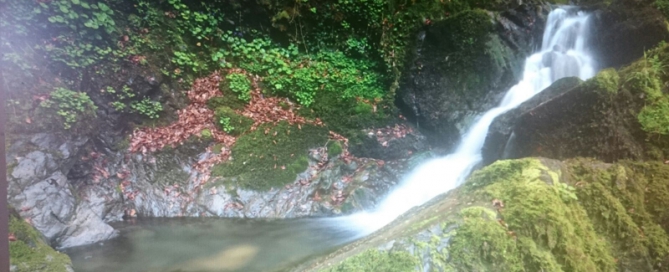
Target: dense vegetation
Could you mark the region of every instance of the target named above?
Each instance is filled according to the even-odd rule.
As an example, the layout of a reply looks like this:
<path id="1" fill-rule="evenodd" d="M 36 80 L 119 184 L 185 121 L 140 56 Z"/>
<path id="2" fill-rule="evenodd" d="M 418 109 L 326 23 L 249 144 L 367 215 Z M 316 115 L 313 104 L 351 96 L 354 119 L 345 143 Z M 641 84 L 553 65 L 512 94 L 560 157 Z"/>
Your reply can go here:
<path id="1" fill-rule="evenodd" d="M 480 11 L 460 15 L 459 12 L 502 5 L 493 1 L 350 1 L 249 1 L 245 2 L 165 0 L 155 2 L 142 0 L 109 0 L 101 1 L 79 0 L 28 1 L 0 0 L 0 4 L 11 10 L 0 22 L 2 32 L 3 68 L 10 89 L 8 121 L 13 134 L 49 130 L 65 135 L 87 134 L 107 129 L 111 122 L 117 130 L 171 123 L 177 109 L 186 107 L 186 91 L 196 79 L 218 71 L 224 72 L 220 86 L 222 95 L 210 99 L 207 104 L 214 113 L 214 127 L 227 134 L 241 138 L 234 152 L 260 153 L 243 144 L 246 138 L 267 138 L 263 135 L 251 134 L 253 121 L 238 112 L 249 103 L 255 90 L 263 95 L 283 97 L 297 105 L 294 109 L 299 115 L 311 120 L 322 120 L 325 127 L 318 139 L 326 137 L 328 129 L 349 138 L 352 147 L 361 143 L 362 129 L 383 126 L 396 122 L 397 110 L 393 104 L 396 85 L 415 29 L 443 18 L 470 18 L 478 27 L 455 26 L 454 31 L 474 32 L 479 36 L 489 28 L 488 16 Z M 453 36 L 453 50 L 473 51 L 478 44 L 475 40 Z M 304 155 L 304 149 L 315 146 L 301 146 L 297 149 L 285 150 L 289 154 Z M 212 130 L 201 132 L 205 139 L 212 139 Z M 250 168 L 268 168 L 253 161 Z M 293 180 L 295 170 L 291 177 L 279 178 L 285 182 Z M 264 184 L 249 188 L 268 188 Z M 241 174 L 238 170 L 222 172 Z"/>

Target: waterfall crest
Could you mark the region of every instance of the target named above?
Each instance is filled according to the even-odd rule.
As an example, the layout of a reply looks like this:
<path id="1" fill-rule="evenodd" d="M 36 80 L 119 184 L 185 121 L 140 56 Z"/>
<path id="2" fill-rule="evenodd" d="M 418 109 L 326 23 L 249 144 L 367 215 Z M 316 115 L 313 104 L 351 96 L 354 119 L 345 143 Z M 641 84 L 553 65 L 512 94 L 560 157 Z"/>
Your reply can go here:
<path id="1" fill-rule="evenodd" d="M 355 231 L 361 236 L 369 234 L 383 227 L 408 210 L 419 205 L 462 184 L 474 166 L 481 162 L 481 151 L 490 125 L 496 117 L 516 107 L 549 86 L 558 79 L 573 76 L 577 76 L 584 80 L 595 75 L 594 64 L 588 50 L 586 42 L 589 31 L 589 15 L 570 7 L 562 7 L 554 10 L 549 14 L 543 37 L 541 49 L 526 59 L 522 80 L 508 90 L 500 105 L 483 114 L 466 132 L 455 152 L 444 157 L 433 159 L 420 165 L 404 178 L 402 182 L 373 210 L 363 212 L 340 218 L 342 225 Z"/>

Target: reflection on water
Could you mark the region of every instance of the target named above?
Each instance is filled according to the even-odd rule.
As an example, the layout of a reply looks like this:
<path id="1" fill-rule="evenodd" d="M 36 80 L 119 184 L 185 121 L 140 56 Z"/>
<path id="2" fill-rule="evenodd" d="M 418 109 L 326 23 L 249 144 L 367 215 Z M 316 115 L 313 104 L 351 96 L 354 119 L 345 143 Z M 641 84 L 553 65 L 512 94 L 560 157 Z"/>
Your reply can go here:
<path id="1" fill-rule="evenodd" d="M 180 218 L 182 219 L 142 219 L 115 225 L 122 232 L 118 238 L 98 244 L 68 249 L 66 252 L 72 259 L 77 272 L 99 271 L 138 272 L 147 271 L 279 271 L 312 256 L 326 253 L 354 239 L 354 233 L 349 233 L 330 227 L 326 220 L 307 219 L 266 221 L 262 220 Z"/>

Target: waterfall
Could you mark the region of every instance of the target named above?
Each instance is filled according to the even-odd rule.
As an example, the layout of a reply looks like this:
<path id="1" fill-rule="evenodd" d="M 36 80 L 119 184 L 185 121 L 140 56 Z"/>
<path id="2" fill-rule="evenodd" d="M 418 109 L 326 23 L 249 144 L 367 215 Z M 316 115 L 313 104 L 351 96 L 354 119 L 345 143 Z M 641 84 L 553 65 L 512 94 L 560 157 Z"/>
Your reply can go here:
<path id="1" fill-rule="evenodd" d="M 496 117 L 514 108 L 549 86 L 557 80 L 564 77 L 577 76 L 585 80 L 595 75 L 595 69 L 586 44 L 588 32 L 589 15 L 569 7 L 562 7 L 554 10 L 549 14 L 540 50 L 526 59 L 522 80 L 509 89 L 499 106 L 490 110 L 478 118 L 463 136 L 462 141 L 454 153 L 425 162 L 412 171 L 374 210 L 366 211 L 340 218 L 344 227 L 353 229 L 362 236 L 369 234 L 383 227 L 413 207 L 424 204 L 431 199 L 461 185 L 472 170 L 481 160 L 481 151 L 490 125 Z"/>

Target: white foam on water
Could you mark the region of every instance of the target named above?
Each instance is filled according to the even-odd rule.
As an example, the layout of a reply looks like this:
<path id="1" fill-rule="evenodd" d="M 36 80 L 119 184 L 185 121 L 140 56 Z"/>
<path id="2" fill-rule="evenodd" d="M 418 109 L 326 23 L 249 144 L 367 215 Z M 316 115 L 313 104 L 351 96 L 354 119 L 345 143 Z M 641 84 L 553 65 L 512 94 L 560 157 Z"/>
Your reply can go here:
<path id="1" fill-rule="evenodd" d="M 358 213 L 336 219 L 340 227 L 355 231 L 361 236 L 369 234 L 381 228 L 412 208 L 423 204 L 435 197 L 451 190 L 462 184 L 471 171 L 481 160 L 481 151 L 490 125 L 496 117 L 514 108 L 546 88 L 560 78 L 576 76 L 584 80 L 595 76 L 595 66 L 587 48 L 586 41 L 589 34 L 589 15 L 582 12 L 575 12 L 569 6 L 553 10 L 549 15 L 543 37 L 541 50 L 526 59 L 522 80 L 509 89 L 499 106 L 490 110 L 484 114 L 469 128 L 455 152 L 444 157 L 433 159 L 420 165 L 405 177 L 401 183 L 373 210 Z"/>

